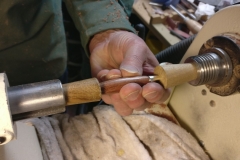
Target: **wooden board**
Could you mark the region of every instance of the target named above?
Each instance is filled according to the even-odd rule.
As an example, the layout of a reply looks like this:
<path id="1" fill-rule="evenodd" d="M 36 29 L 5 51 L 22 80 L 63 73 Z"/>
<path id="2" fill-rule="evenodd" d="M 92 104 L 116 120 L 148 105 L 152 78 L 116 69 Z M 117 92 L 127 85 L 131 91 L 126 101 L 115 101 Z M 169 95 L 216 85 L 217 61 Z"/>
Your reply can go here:
<path id="1" fill-rule="evenodd" d="M 180 39 L 170 34 L 169 30 L 166 27 L 163 23 L 150 23 L 151 19 L 151 17 L 149 14 L 149 9 L 148 11 L 144 8 L 143 3 L 145 1 L 145 3 L 150 1 L 149 0 L 135 0 L 134 4 L 133 5 L 133 13 L 135 13 L 139 18 L 149 29 L 166 47 L 173 45 L 180 41 Z"/>

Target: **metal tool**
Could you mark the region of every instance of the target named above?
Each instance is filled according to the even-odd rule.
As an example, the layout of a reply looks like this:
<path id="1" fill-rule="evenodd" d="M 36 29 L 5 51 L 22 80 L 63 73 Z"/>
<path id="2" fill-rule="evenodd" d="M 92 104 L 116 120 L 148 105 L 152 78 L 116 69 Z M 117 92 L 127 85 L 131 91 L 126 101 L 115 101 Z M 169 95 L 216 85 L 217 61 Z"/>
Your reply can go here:
<path id="1" fill-rule="evenodd" d="M 194 34 L 198 33 L 202 27 L 202 25 L 196 21 L 192 20 L 189 18 L 185 16 L 177 9 L 172 5 L 169 5 L 169 9 L 170 8 L 173 10 L 182 18 L 184 22 L 188 27 L 190 31 Z"/>
<path id="2" fill-rule="evenodd" d="M 188 16 L 194 20 L 197 20 L 196 16 L 190 12 L 183 6 L 179 4 L 177 6 L 182 10 L 184 10 L 187 14 Z"/>
<path id="3" fill-rule="evenodd" d="M 183 21 L 187 26 L 192 33 L 195 34 L 199 32 L 202 27 L 202 25 L 196 21 L 189 18 L 183 15 L 173 4 L 165 3 L 166 4 L 162 4 L 166 7 L 168 7 L 173 10 L 181 17 Z M 194 17 L 195 20 L 197 18 L 193 15 L 190 16 Z M 188 14 L 188 11 L 187 12 Z"/>
<path id="4" fill-rule="evenodd" d="M 155 6 L 162 7 L 162 5 L 158 3 L 150 2 L 149 3 L 149 4 Z"/>

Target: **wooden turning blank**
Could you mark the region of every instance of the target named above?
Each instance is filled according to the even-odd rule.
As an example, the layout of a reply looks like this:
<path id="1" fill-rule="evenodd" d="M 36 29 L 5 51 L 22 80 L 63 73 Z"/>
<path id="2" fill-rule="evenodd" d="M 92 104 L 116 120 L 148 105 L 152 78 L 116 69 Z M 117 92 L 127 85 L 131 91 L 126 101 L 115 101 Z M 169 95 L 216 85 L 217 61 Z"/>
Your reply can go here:
<path id="1" fill-rule="evenodd" d="M 92 78 L 90 79 L 84 80 L 66 84 L 63 84 L 64 95 L 66 100 L 66 105 L 82 104 L 83 103 L 92 102 L 101 100 L 101 90 L 100 85 L 97 79 L 96 78 Z"/>
<path id="2" fill-rule="evenodd" d="M 198 76 L 196 67 L 192 64 L 190 63 L 187 63 L 183 64 L 171 64 L 167 65 L 157 66 L 154 71 L 154 74 L 157 75 L 155 79 L 160 81 L 160 82 L 164 87 L 165 88 L 169 88 L 184 83 L 197 79 L 197 75 Z"/>

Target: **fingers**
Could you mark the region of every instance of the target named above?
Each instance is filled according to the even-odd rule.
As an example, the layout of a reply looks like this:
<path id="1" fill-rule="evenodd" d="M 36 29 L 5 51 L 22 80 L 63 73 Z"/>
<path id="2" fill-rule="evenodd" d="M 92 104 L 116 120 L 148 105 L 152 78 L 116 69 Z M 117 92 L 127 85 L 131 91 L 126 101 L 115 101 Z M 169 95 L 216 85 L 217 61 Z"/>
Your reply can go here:
<path id="1" fill-rule="evenodd" d="M 116 111 L 117 112 L 122 116 L 126 116 L 132 114 L 133 110 L 133 109 L 128 106 L 122 99 L 119 94 L 120 93 L 115 93 L 111 95 L 111 97 L 114 101 L 113 100 L 113 105 Z"/>
<path id="2" fill-rule="evenodd" d="M 120 66 L 120 68 L 124 77 L 134 76 L 141 75 L 142 75 L 143 70 L 142 66 L 144 62 L 145 58 L 144 56 L 140 55 L 129 55 L 129 56 L 127 55 L 124 59 Z"/>
<path id="3" fill-rule="evenodd" d="M 152 82 L 153 83 L 149 83 L 143 86 L 143 90 L 142 94 L 143 96 L 148 102 L 153 103 L 160 103 L 158 104 L 162 103 L 167 100 L 167 99 L 170 95 L 170 91 L 169 89 L 165 89 L 160 85 L 158 83 Z"/>
<path id="4" fill-rule="evenodd" d="M 140 45 L 142 46 L 136 45 L 127 50 L 124 56 L 124 58 L 120 66 L 120 69 L 124 77 L 135 76 L 146 74 L 153 74 L 154 68 L 159 65 L 157 60 L 153 53 L 148 49 L 146 45 Z"/>
<path id="5" fill-rule="evenodd" d="M 132 47 L 127 50 L 123 60 L 120 66 L 120 68 L 124 77 L 134 76 L 141 75 L 142 75 L 143 69 L 143 65 L 146 60 L 146 53 L 147 49 L 139 51 L 137 46 L 133 46 L 135 47 Z"/>
<path id="6" fill-rule="evenodd" d="M 142 87 L 139 85 L 135 83 L 131 83 L 124 86 L 122 88 L 120 91 L 120 95 L 123 101 L 127 104 L 129 108 L 136 110 L 143 110 L 151 106 L 151 103 L 162 103 L 165 101 L 166 101 L 170 94 L 170 91 L 163 88 L 160 84 L 154 82 L 146 84 Z"/>
<path id="7" fill-rule="evenodd" d="M 102 70 L 97 74 L 97 78 L 100 82 L 112 79 L 114 79 L 122 77 L 121 72 L 120 70 L 116 69 L 109 70 L 105 69 L 103 70 Z"/>
<path id="8" fill-rule="evenodd" d="M 122 87 L 119 93 L 109 94 L 102 95 L 102 99 L 103 99 L 105 103 L 110 104 L 114 106 L 116 111 L 121 115 L 124 116 L 131 114 L 133 110 L 143 110 L 151 106 L 151 103 L 163 103 L 168 98 L 170 94 L 170 90 L 167 90 L 163 88 L 160 84 L 153 82 L 147 84 L 142 87 L 139 85 L 135 83 L 130 83 Z M 121 73 L 120 70 L 114 69 L 112 70 L 103 70 L 96 76 L 103 81 L 113 79 L 121 77 Z"/>
<path id="9" fill-rule="evenodd" d="M 103 70 L 102 70 L 97 74 L 97 78 L 100 82 L 112 79 L 120 78 L 121 77 L 121 73 L 120 70 L 116 69 L 109 70 L 105 69 Z M 113 104 L 111 96 L 111 94 L 106 95 L 108 94 L 104 95 L 102 95 L 102 99 L 103 99 L 105 103 L 109 104 Z"/>
<path id="10" fill-rule="evenodd" d="M 140 109 L 138 108 L 142 107 L 145 102 L 145 100 L 142 96 L 142 87 L 139 85 L 135 83 L 130 83 L 122 87 L 122 89 L 120 91 L 120 96 L 125 103 L 130 107 L 128 108 L 136 109 Z M 146 108 L 141 108 L 144 109 Z"/>
<path id="11" fill-rule="evenodd" d="M 136 35 L 132 33 L 124 31 L 112 31 L 106 33 L 107 36 L 100 35 L 94 37 L 90 44 L 90 52 L 91 54 L 90 59 L 92 71 L 92 75 L 97 77 L 100 81 L 104 81 L 117 78 L 124 77 L 129 77 L 143 75 L 149 75 L 153 74 L 154 68 L 159 65 L 156 58 L 147 46 L 143 40 Z M 170 94 L 170 90 L 166 90 L 156 83 L 149 83 L 142 87 L 134 83 L 123 86 L 119 93 L 110 94 L 106 95 L 102 95 L 102 98 L 106 103 L 114 105 L 115 108 L 118 113 L 123 116 L 131 114 L 133 110 L 142 110 L 150 106 L 151 103 L 161 103 L 167 99 Z"/>
<path id="12" fill-rule="evenodd" d="M 102 70 L 97 74 L 96 78 L 101 82 L 105 80 L 106 78 L 107 73 L 108 75 L 109 70 L 105 69 L 103 70 Z"/>
<path id="13" fill-rule="evenodd" d="M 146 102 L 142 95 L 142 88 L 140 85 L 133 83 L 131 83 L 126 85 L 120 90 L 120 94 L 118 93 L 108 94 L 102 95 L 102 98 L 106 104 L 112 104 L 115 108 L 115 109 L 119 114 L 123 116 L 130 115 L 134 109 L 137 110 L 143 110 L 149 106 L 150 105 L 149 102 Z M 120 70 L 114 69 L 112 70 L 102 70 L 102 71 L 98 73 L 97 78 L 101 80 L 99 81 L 103 81 L 117 78 L 121 77 L 121 73 Z"/>

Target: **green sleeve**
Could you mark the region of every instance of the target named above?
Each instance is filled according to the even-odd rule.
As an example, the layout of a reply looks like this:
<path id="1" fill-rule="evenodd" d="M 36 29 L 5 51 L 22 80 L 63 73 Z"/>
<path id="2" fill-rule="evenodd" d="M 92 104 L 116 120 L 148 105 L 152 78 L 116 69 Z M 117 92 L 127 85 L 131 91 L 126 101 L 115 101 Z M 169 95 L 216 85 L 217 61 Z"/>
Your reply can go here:
<path id="1" fill-rule="evenodd" d="M 88 53 L 88 44 L 91 38 L 96 34 L 103 31 L 111 29 L 120 29 L 135 32 L 134 28 L 132 28 L 130 23 L 129 23 L 127 14 L 123 11 L 125 10 L 129 10 L 129 5 L 123 6 L 122 6 L 115 0 L 65 0 L 65 3 L 67 7 L 68 11 L 72 18 L 74 22 L 76 27 L 80 33 L 81 42 L 83 46 L 86 53 Z"/>

